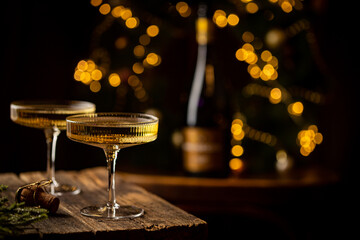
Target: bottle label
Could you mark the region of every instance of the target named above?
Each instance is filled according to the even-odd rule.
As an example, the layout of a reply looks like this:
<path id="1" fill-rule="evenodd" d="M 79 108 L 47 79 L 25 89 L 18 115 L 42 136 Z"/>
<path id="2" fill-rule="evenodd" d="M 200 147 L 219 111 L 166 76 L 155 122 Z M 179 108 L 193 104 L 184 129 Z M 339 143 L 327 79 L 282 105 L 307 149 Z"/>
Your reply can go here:
<path id="1" fill-rule="evenodd" d="M 223 150 L 222 143 L 222 135 L 220 130 L 196 127 L 188 127 L 183 129 L 184 138 L 184 142 L 182 147 L 183 151 L 183 164 L 186 171 L 193 173 L 201 173 L 221 171 L 223 167 L 222 154 Z"/>

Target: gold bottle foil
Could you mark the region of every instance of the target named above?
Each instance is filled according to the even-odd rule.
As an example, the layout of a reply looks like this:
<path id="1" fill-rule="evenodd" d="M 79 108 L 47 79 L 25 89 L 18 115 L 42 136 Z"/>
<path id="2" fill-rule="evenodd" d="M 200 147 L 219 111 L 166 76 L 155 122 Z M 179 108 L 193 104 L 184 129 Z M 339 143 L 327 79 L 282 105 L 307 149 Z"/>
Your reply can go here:
<path id="1" fill-rule="evenodd" d="M 223 167 L 223 148 L 222 144 L 223 140 L 222 133 L 220 130 L 208 128 L 194 127 L 187 127 L 183 129 L 184 141 L 182 148 L 183 150 L 183 165 L 185 170 L 191 173 L 203 173 L 221 171 Z"/>

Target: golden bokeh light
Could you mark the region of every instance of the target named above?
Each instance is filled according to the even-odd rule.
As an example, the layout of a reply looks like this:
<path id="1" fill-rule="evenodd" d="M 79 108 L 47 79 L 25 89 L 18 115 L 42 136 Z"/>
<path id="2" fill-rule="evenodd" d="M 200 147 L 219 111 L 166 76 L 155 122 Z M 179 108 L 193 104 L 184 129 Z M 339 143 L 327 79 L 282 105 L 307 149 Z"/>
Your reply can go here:
<path id="1" fill-rule="evenodd" d="M 103 15 L 107 15 L 109 12 L 110 14 L 111 8 L 110 4 L 106 3 L 104 4 L 102 4 L 99 8 L 99 12 Z"/>
<path id="2" fill-rule="evenodd" d="M 305 156 L 309 156 L 309 155 L 315 148 L 317 144 L 321 144 L 323 140 L 323 135 L 317 131 L 319 130 L 318 129 L 316 125 L 310 125 L 308 128 L 299 132 L 297 138 L 297 142 L 300 146 L 300 151 L 301 155 Z"/>
<path id="3" fill-rule="evenodd" d="M 260 67 L 259 66 L 255 64 L 250 64 L 252 65 L 249 65 L 247 70 L 248 70 L 249 73 L 252 78 L 257 79 L 260 77 L 261 71 Z"/>
<path id="4" fill-rule="evenodd" d="M 89 59 L 87 60 L 80 60 L 77 65 L 74 72 L 74 78 L 76 81 L 80 81 L 84 84 L 87 85 L 91 85 L 93 81 L 98 81 L 102 79 L 103 75 L 103 73 L 98 67 L 93 60 Z M 97 90 L 96 86 L 99 86 L 95 84 L 92 88 Z"/>
<path id="5" fill-rule="evenodd" d="M 282 0 L 281 6 L 280 4 L 282 10 L 287 13 L 289 13 L 293 10 L 293 6 L 292 5 L 288 0 L 284 0 L 283 2 Z"/>
<path id="6" fill-rule="evenodd" d="M 78 62 L 77 67 L 78 69 L 82 71 L 86 71 L 88 67 L 88 65 L 87 61 L 83 60 L 82 60 Z"/>
<path id="7" fill-rule="evenodd" d="M 254 37 L 253 33 L 249 32 L 250 31 L 245 31 L 242 35 L 242 40 L 245 42 L 249 43 L 253 41 L 254 41 Z"/>
<path id="8" fill-rule="evenodd" d="M 138 77 L 135 75 L 130 75 L 128 79 L 128 84 L 132 87 L 134 88 L 139 85 L 140 81 Z"/>
<path id="9" fill-rule="evenodd" d="M 150 25 L 146 30 L 147 35 L 150 37 L 154 37 L 158 35 L 159 33 L 159 27 L 156 25 Z"/>
<path id="10" fill-rule="evenodd" d="M 278 68 L 278 59 L 274 56 L 272 56 L 270 60 L 267 62 L 270 64 L 276 69 Z"/>
<path id="11" fill-rule="evenodd" d="M 127 20 L 127 19 L 132 17 L 132 12 L 129 8 L 126 8 L 122 9 L 122 10 L 120 14 L 120 16 L 123 20 Z"/>
<path id="12" fill-rule="evenodd" d="M 239 156 L 243 155 L 244 151 L 243 147 L 240 145 L 236 145 L 232 147 L 231 150 L 231 154 L 236 157 L 241 157 Z"/>
<path id="13" fill-rule="evenodd" d="M 226 26 L 228 22 L 226 16 L 221 15 L 217 17 L 215 22 L 218 27 L 222 28 L 226 27 Z"/>
<path id="14" fill-rule="evenodd" d="M 144 65 L 143 67 L 142 63 L 138 62 L 136 63 L 134 63 L 132 67 L 133 72 L 137 74 L 140 74 L 144 72 Z"/>
<path id="15" fill-rule="evenodd" d="M 123 6 L 117 6 L 113 8 L 111 12 L 112 16 L 116 18 L 122 17 L 121 16 L 122 12 L 124 8 Z"/>
<path id="16" fill-rule="evenodd" d="M 298 101 L 299 102 L 295 102 L 288 105 L 288 112 L 292 115 L 296 116 L 300 116 L 303 113 L 304 107 L 302 103 Z"/>
<path id="17" fill-rule="evenodd" d="M 91 60 L 87 60 L 87 69 L 85 69 L 89 72 L 91 72 L 95 70 L 96 68 L 96 63 L 95 65 L 94 61 Z"/>
<path id="18" fill-rule="evenodd" d="M 243 130 L 242 131 L 242 126 L 240 124 L 236 123 L 234 124 L 232 124 L 231 129 L 232 134 L 235 135 L 239 135 Z"/>
<path id="19" fill-rule="evenodd" d="M 129 29 L 131 29 L 136 28 L 139 24 L 139 19 L 135 17 L 130 17 L 126 19 L 125 24 Z"/>
<path id="20" fill-rule="evenodd" d="M 96 7 L 101 5 L 102 4 L 102 0 L 91 0 L 90 3 L 92 6 Z"/>
<path id="21" fill-rule="evenodd" d="M 101 86 L 100 82 L 96 81 L 92 81 L 94 82 L 91 82 L 90 86 L 90 90 L 95 93 L 100 91 L 101 90 Z"/>
<path id="22" fill-rule="evenodd" d="M 144 88 L 139 88 L 141 89 L 137 89 L 134 94 L 135 94 L 135 97 L 139 99 L 139 100 L 144 98 L 146 95 L 146 90 L 145 92 Z"/>
<path id="23" fill-rule="evenodd" d="M 239 22 L 239 17 L 235 14 L 229 14 L 227 18 L 227 23 L 231 26 L 236 26 Z"/>
<path id="24" fill-rule="evenodd" d="M 214 12 L 213 17 L 212 19 L 214 23 L 216 23 L 216 19 L 221 16 L 222 16 L 226 18 L 226 13 L 222 10 L 218 9 Z"/>
<path id="25" fill-rule="evenodd" d="M 176 3 L 176 9 L 180 15 L 180 16 L 185 17 L 189 17 L 191 14 L 191 9 L 186 2 L 181 2 L 183 1 Z"/>
<path id="26" fill-rule="evenodd" d="M 269 78 L 273 75 L 275 71 L 274 67 L 270 64 L 266 64 L 263 68 L 263 70 L 262 70 L 264 74 L 268 76 Z"/>
<path id="27" fill-rule="evenodd" d="M 258 58 L 258 57 L 254 52 L 248 51 L 248 56 L 245 60 L 245 62 L 247 62 L 249 64 L 255 64 L 257 62 Z"/>
<path id="28" fill-rule="evenodd" d="M 270 62 L 272 58 L 272 55 L 270 51 L 266 50 L 262 52 L 261 55 L 261 59 L 265 62 Z"/>
<path id="29" fill-rule="evenodd" d="M 249 2 L 246 6 L 245 8 L 248 13 L 252 14 L 256 13 L 259 9 L 258 5 L 257 4 L 253 2 Z"/>
<path id="30" fill-rule="evenodd" d="M 99 81 L 102 77 L 102 72 L 98 69 L 96 69 L 92 71 L 91 74 L 91 78 L 96 81 Z"/>
<path id="31" fill-rule="evenodd" d="M 245 61 L 247 59 L 248 55 L 248 51 L 242 48 L 241 48 L 237 50 L 235 54 L 236 58 L 240 61 Z"/>
<path id="32" fill-rule="evenodd" d="M 158 66 L 160 64 L 161 60 L 160 56 L 155 53 L 149 53 L 146 57 L 146 59 L 145 59 L 148 64 L 154 66 Z"/>
<path id="33" fill-rule="evenodd" d="M 75 70 L 74 75 L 74 79 L 77 81 L 81 81 L 81 75 L 83 71 L 79 70 Z"/>
<path id="34" fill-rule="evenodd" d="M 120 85 L 121 81 L 119 74 L 115 73 L 113 73 L 109 75 L 108 79 L 109 83 L 112 87 L 116 87 Z"/>
<path id="35" fill-rule="evenodd" d="M 140 58 L 144 56 L 145 54 L 145 48 L 141 45 L 137 45 L 136 47 L 135 45 L 133 52 L 136 57 Z"/>
<path id="36" fill-rule="evenodd" d="M 242 47 L 244 49 L 250 52 L 254 52 L 254 50 L 255 50 L 253 45 L 249 43 L 245 43 Z"/>
<path id="37" fill-rule="evenodd" d="M 150 37 L 146 34 L 144 34 L 140 36 L 139 39 L 139 43 L 143 45 L 144 46 L 148 46 L 146 45 L 150 44 Z"/>
<path id="38" fill-rule="evenodd" d="M 281 90 L 278 88 L 274 88 L 270 91 L 269 100 L 270 102 L 274 104 L 278 104 L 277 103 L 281 102 L 282 96 Z"/>
<path id="39" fill-rule="evenodd" d="M 234 140 L 235 139 L 237 141 L 241 141 L 245 136 L 245 132 L 243 130 L 243 126 L 244 124 L 242 120 L 240 119 L 235 119 L 232 121 L 231 128 L 231 132 Z"/>
<path id="40" fill-rule="evenodd" d="M 229 166 L 232 171 L 241 172 L 243 170 L 244 166 L 244 165 L 243 161 L 239 158 L 232 158 L 229 162 Z"/>

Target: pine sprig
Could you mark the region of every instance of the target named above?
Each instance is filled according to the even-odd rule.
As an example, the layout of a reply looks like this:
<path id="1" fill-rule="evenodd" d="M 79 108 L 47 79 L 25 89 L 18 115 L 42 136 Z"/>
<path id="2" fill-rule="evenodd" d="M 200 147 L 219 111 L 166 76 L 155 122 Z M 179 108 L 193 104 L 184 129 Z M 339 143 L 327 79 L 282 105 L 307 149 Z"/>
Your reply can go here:
<path id="1" fill-rule="evenodd" d="M 6 236 L 12 236 L 18 234 L 22 231 L 22 227 L 38 221 L 46 219 L 48 216 L 48 210 L 36 207 L 28 207 L 24 206 L 24 202 L 19 203 L 13 202 L 15 203 L 10 204 L 7 197 L 1 197 L 0 200 L 0 240 Z M 0 193 L 6 190 L 8 186 L 0 184 Z"/>

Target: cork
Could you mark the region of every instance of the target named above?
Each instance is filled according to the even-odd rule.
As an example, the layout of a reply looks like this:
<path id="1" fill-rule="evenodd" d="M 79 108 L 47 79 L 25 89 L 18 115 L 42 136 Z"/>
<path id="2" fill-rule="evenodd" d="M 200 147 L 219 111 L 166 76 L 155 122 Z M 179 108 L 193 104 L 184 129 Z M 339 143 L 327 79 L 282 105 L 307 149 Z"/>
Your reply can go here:
<path id="1" fill-rule="evenodd" d="M 21 202 L 25 202 L 26 207 L 27 206 L 39 206 L 46 209 L 51 213 L 54 214 L 58 210 L 60 202 L 59 198 L 56 197 L 44 191 L 43 188 L 39 187 L 35 185 L 20 189 L 17 201 Z"/>

